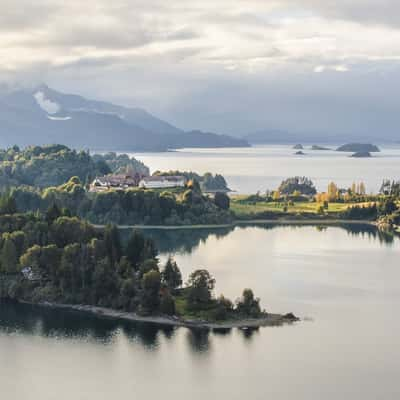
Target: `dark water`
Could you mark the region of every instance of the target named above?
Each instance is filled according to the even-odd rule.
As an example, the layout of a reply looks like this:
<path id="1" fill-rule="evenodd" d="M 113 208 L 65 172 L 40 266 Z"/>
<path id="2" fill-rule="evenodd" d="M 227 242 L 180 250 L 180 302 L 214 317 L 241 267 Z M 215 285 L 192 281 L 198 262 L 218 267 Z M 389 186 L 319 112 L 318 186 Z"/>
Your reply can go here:
<path id="1" fill-rule="evenodd" d="M 135 324 L 103 320 L 77 313 L 34 308 L 29 306 L 0 305 L 0 387 L 2 399 L 26 399 L 41 400 L 133 398 L 204 399 L 397 399 L 400 394 L 398 379 L 400 368 L 400 324 L 396 315 L 400 305 L 400 272 L 399 261 L 400 241 L 367 227 L 353 226 L 320 228 L 268 226 L 184 233 L 172 231 L 147 232 L 158 241 L 163 253 L 160 257 L 163 262 L 169 252 L 173 253 L 186 278 L 193 268 L 207 267 L 217 279 L 217 291 L 233 298 L 245 287 L 252 287 L 266 309 L 278 312 L 292 311 L 308 320 L 292 326 L 267 328 L 248 334 L 236 330 L 220 333 L 156 327 L 148 324 Z"/>

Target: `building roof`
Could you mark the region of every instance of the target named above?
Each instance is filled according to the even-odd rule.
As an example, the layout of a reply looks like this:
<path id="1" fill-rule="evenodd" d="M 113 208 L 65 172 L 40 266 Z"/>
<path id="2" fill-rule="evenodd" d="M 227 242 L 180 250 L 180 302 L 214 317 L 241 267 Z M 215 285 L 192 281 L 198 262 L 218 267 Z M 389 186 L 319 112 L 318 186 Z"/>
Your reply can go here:
<path id="1" fill-rule="evenodd" d="M 119 174 L 121 175 L 114 175 L 110 174 L 105 176 L 96 178 L 96 180 L 101 183 L 99 184 L 110 186 L 137 186 L 139 181 L 139 180 L 143 177 L 138 174 L 133 175 L 135 176 Z"/>
<path id="2" fill-rule="evenodd" d="M 156 176 L 144 177 L 142 180 L 146 182 L 161 182 L 165 181 L 174 182 L 183 181 L 187 179 L 183 176 L 172 176 L 154 175 Z"/>

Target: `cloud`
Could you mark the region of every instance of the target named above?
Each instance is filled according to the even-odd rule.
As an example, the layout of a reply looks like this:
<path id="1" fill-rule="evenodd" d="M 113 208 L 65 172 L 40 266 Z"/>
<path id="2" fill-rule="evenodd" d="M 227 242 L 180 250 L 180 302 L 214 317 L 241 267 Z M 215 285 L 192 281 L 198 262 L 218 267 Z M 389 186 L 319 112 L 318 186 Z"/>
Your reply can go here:
<path id="1" fill-rule="evenodd" d="M 341 113 L 348 114 L 352 109 L 359 118 L 362 108 L 378 89 L 378 79 L 397 78 L 400 58 L 400 2 L 396 0 L 271 0 L 205 0 L 201 1 L 155 0 L 71 0 L 67 1 L 43 0 L 1 0 L 0 5 L 0 81 L 26 82 L 44 80 L 61 89 L 132 105 L 146 107 L 184 127 L 193 128 L 221 129 L 226 133 L 257 129 L 265 125 L 292 129 L 299 125 L 312 129 L 322 129 L 324 122 L 315 117 L 315 109 L 330 120 L 330 129 L 338 128 Z M 391 103 L 380 113 L 391 122 L 388 110 L 396 104 L 394 94 L 385 101 Z M 361 129 L 359 120 L 348 116 L 349 129 Z M 345 104 L 350 97 L 358 99 L 343 109 L 340 101 L 343 95 Z M 363 87 L 371 91 L 362 95 Z"/>
<path id="2" fill-rule="evenodd" d="M 60 111 L 60 106 L 56 103 L 51 101 L 50 99 L 46 99 L 46 98 L 43 92 L 40 91 L 36 93 L 35 92 L 34 96 L 39 106 L 49 114 L 55 114 Z"/>
<path id="3" fill-rule="evenodd" d="M 300 60 L 310 65 L 345 64 L 373 59 L 397 57 L 400 53 L 400 31 L 394 29 L 393 12 L 400 8 L 394 1 L 384 0 L 380 8 L 372 0 L 334 1 L 299 0 L 295 5 L 289 0 L 272 0 L 268 2 L 253 0 L 221 0 L 217 3 L 210 0 L 181 2 L 174 0 L 163 2 L 159 0 L 115 0 L 111 2 L 104 0 L 57 2 L 46 0 L 31 1 L 21 0 L 23 4 L 4 0 L 0 5 L 0 39 L 2 43 L 0 58 L 5 60 L 0 69 L 15 70 L 36 64 L 58 65 L 80 59 L 120 59 L 125 56 L 128 62 L 135 53 L 135 62 L 140 62 L 140 56 L 146 61 L 149 55 L 184 53 L 186 48 L 202 49 L 193 57 L 185 58 L 194 62 L 209 63 L 211 67 L 219 62 L 221 69 L 226 69 L 227 64 L 251 73 L 255 70 L 273 68 L 278 64 L 296 63 Z M 369 25 L 373 15 L 381 15 L 378 19 L 386 22 L 381 26 Z M 376 14 L 369 9 L 377 10 Z"/>
<path id="4" fill-rule="evenodd" d="M 319 73 L 321 73 L 329 70 L 339 72 L 347 72 L 349 71 L 349 67 L 346 65 L 319 65 L 314 68 L 314 72 Z"/>
<path id="5" fill-rule="evenodd" d="M 353 21 L 361 25 L 367 24 L 380 25 L 396 28 L 400 28 L 400 4 L 398 0 L 315 0 L 298 0 L 295 4 L 330 19 L 337 19 Z M 283 0 L 287 4 L 291 4 L 291 0 Z"/>

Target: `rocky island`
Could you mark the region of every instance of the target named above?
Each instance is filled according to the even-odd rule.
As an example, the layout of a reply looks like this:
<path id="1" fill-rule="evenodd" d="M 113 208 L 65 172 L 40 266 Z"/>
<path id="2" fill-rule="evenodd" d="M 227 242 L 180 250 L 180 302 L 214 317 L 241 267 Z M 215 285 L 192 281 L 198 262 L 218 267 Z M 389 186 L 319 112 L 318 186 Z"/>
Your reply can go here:
<path id="1" fill-rule="evenodd" d="M 380 150 L 377 146 L 372 144 L 356 143 L 351 143 L 340 146 L 336 150 L 336 151 L 343 152 L 348 152 L 357 153 L 361 152 L 365 153 L 367 152 L 371 153 L 376 152 L 380 152 Z"/>
<path id="2" fill-rule="evenodd" d="M 329 148 L 317 145 L 312 145 L 311 150 L 318 151 L 323 151 L 332 150 Z"/>
<path id="3" fill-rule="evenodd" d="M 356 158 L 368 158 L 372 157 L 371 153 L 367 151 L 362 151 L 354 153 L 349 157 Z"/>
<path id="4" fill-rule="evenodd" d="M 298 150 L 300 150 L 304 149 L 303 145 L 301 144 L 297 144 L 293 146 L 293 149 Z"/>

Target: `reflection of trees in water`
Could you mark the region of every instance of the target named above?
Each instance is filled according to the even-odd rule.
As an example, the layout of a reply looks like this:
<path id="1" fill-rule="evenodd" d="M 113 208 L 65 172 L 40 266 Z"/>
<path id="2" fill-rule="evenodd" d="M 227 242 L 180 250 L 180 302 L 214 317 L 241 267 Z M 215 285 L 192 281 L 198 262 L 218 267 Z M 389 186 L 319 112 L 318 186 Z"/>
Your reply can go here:
<path id="1" fill-rule="evenodd" d="M 117 335 L 123 333 L 128 340 L 133 343 L 138 343 L 150 350 L 157 350 L 159 346 L 159 340 L 161 335 L 168 340 L 173 339 L 178 329 L 186 329 L 169 326 L 160 326 L 156 324 L 125 321 L 102 318 L 86 313 L 71 310 L 46 308 L 32 305 L 12 303 L 0 303 L 0 332 L 11 334 L 15 333 L 27 335 L 71 339 L 82 339 L 86 341 L 91 340 L 107 345 L 112 344 Z M 209 352 L 210 348 L 210 330 L 196 329 L 187 331 L 187 341 L 191 350 L 197 353 Z M 230 332 L 226 329 L 225 334 Z"/>
<path id="2" fill-rule="evenodd" d="M 225 228 L 216 228 L 176 229 L 167 230 L 163 229 L 149 229 L 143 230 L 144 235 L 153 239 L 160 253 L 175 253 L 179 252 L 184 253 L 192 253 L 201 243 L 205 243 L 209 237 L 214 237 L 218 239 L 226 236 L 234 230 L 234 227 L 229 227 Z"/>
<path id="3" fill-rule="evenodd" d="M 342 223 L 333 225 L 303 224 L 281 224 L 277 223 L 257 224 L 246 224 L 223 228 L 168 229 L 146 229 L 142 231 L 146 237 L 150 237 L 154 240 L 160 253 L 184 253 L 191 254 L 201 243 L 205 243 L 209 238 L 214 237 L 219 239 L 229 235 L 236 229 L 240 229 L 257 228 L 265 230 L 270 230 L 280 228 L 301 230 L 307 227 L 312 227 L 321 232 L 334 228 L 338 228 L 346 230 L 350 235 L 359 236 L 379 240 L 380 243 L 390 244 L 394 242 L 394 235 L 380 230 L 376 227 L 370 224 L 350 223 Z M 121 232 L 122 239 L 127 241 L 132 230 L 124 228 Z"/>
<path id="4" fill-rule="evenodd" d="M 395 239 L 394 234 L 389 232 L 383 231 L 372 225 L 356 224 L 348 224 L 343 226 L 351 236 L 360 236 L 377 240 L 381 243 L 388 244 L 393 244 Z"/>
<path id="5" fill-rule="evenodd" d="M 0 330 L 8 332 L 20 332 L 24 334 L 38 335 L 49 337 L 62 337 L 69 338 L 90 337 L 107 343 L 111 342 L 115 334 L 115 325 L 109 320 L 97 320 L 96 317 L 89 314 L 84 315 L 81 313 L 64 310 L 59 310 L 23 304 L 9 303 L 1 306 L 0 319 Z"/>
<path id="6" fill-rule="evenodd" d="M 75 338 L 88 340 L 94 340 L 106 344 L 111 344 L 118 333 L 123 332 L 129 340 L 140 343 L 148 348 L 155 349 L 158 345 L 158 339 L 160 334 L 164 335 L 166 339 L 171 339 L 174 335 L 176 328 L 168 326 L 160 326 L 153 324 L 139 323 L 100 318 L 90 314 L 82 312 L 48 308 L 30 305 L 11 303 L 1 304 L 0 315 L 0 332 L 4 332 L 8 334 L 17 332 L 26 335 L 36 335 L 48 337 Z"/>
<path id="7" fill-rule="evenodd" d="M 248 341 L 252 340 L 253 339 L 255 334 L 259 334 L 259 328 L 249 328 L 245 329 L 242 329 L 240 330 L 244 339 Z"/>
<path id="8" fill-rule="evenodd" d="M 319 224 L 281 224 L 277 223 L 256 224 L 244 224 L 236 226 L 221 228 L 169 229 L 147 229 L 142 231 L 146 237 L 150 237 L 154 240 L 160 253 L 184 253 L 191 254 L 201 243 L 205 243 L 209 238 L 213 237 L 219 239 L 228 235 L 236 229 L 241 230 L 251 228 L 257 228 L 265 230 L 270 230 L 278 228 L 283 228 L 293 230 L 300 230 L 308 227 L 313 227 L 317 230 L 322 232 L 334 228 L 338 228 L 346 230 L 351 235 L 360 236 L 377 240 L 381 243 L 390 244 L 394 242 L 394 236 L 387 232 L 383 232 L 373 225 L 356 223 L 343 223 L 332 225 Z M 123 240 L 127 240 L 131 231 L 125 228 L 121 233 Z"/>
<path id="9" fill-rule="evenodd" d="M 207 329 L 189 329 L 187 332 L 187 339 L 189 346 L 194 352 L 199 353 L 205 353 L 210 351 L 210 331 Z"/>

